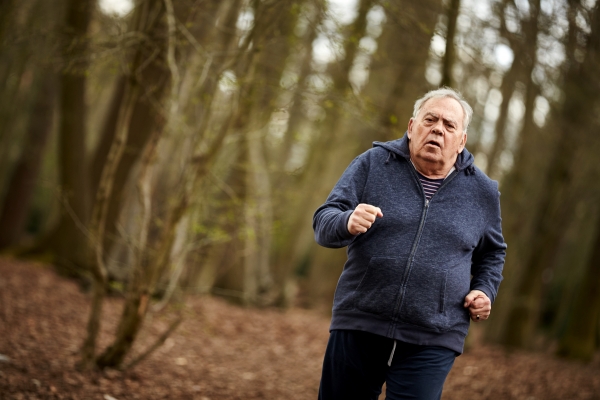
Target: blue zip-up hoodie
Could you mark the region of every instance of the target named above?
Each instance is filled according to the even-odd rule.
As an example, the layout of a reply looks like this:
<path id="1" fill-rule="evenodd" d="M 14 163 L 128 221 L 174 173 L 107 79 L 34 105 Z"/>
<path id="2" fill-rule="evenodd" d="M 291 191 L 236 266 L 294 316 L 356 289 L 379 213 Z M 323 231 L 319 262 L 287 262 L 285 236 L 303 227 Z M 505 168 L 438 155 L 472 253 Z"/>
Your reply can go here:
<path id="1" fill-rule="evenodd" d="M 316 241 L 322 246 L 336 248 L 347 246 L 348 257 L 335 292 L 331 329 L 362 330 L 414 344 L 443 346 L 461 354 L 470 322 L 468 310 L 463 307 L 465 296 L 473 289 L 481 290 L 494 302 L 501 281 L 506 247 L 502 235 L 498 184 L 473 165 L 474 157 L 465 149 L 458 156 L 454 169 L 431 199 L 427 200 L 415 169 L 410 160 L 407 135 L 400 139 L 384 143 L 375 142 L 374 147 L 354 159 L 335 186 L 324 204 L 316 210 L 313 220 Z M 383 214 L 366 233 L 354 236 L 347 231 L 347 220 L 360 202 L 381 208 Z"/>

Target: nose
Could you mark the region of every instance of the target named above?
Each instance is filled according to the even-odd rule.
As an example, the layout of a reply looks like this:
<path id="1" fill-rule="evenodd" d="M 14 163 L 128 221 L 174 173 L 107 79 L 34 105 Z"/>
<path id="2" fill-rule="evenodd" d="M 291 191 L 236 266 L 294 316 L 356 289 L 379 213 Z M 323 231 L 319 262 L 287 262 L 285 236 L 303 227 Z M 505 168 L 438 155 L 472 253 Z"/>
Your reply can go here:
<path id="1" fill-rule="evenodd" d="M 435 134 L 443 135 L 444 134 L 443 123 L 442 121 L 439 121 L 433 126 L 432 131 Z"/>

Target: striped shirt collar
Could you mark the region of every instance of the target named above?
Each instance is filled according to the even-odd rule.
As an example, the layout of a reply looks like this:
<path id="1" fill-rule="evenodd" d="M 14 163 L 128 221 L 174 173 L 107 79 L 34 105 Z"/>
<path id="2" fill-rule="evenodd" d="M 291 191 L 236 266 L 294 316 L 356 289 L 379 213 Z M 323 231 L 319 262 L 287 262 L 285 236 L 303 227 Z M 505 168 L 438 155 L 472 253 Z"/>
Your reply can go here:
<path id="1" fill-rule="evenodd" d="M 452 167 L 448 173 L 443 179 L 445 179 L 456 170 L 455 166 L 452 166 Z M 412 165 L 415 169 L 420 175 L 424 176 L 423 174 L 419 173 L 418 169 L 416 167 L 412 161 L 412 159 L 410 159 L 410 161 Z M 428 178 L 431 179 L 433 178 Z"/>

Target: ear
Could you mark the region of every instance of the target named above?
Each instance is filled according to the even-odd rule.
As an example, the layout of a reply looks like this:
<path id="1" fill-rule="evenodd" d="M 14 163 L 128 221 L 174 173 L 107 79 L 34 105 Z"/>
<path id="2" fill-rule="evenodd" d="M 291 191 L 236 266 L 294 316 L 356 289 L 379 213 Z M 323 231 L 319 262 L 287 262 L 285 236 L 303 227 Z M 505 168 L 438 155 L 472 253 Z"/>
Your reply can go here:
<path id="1" fill-rule="evenodd" d="M 408 121 L 407 135 L 409 140 L 411 139 L 412 133 L 412 127 L 414 123 L 414 118 L 410 118 L 409 123 Z"/>
<path id="2" fill-rule="evenodd" d="M 463 132 L 461 142 L 458 149 L 458 154 L 460 154 L 463 150 L 465 147 L 467 140 L 467 133 L 465 132 Z"/>

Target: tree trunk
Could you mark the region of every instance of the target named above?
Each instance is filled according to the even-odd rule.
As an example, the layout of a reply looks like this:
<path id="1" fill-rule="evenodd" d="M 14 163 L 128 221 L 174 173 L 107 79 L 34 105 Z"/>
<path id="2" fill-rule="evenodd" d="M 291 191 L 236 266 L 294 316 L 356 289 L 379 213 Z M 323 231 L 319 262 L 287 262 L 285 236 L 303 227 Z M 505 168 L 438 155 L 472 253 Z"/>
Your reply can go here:
<path id="1" fill-rule="evenodd" d="M 499 158 L 505 147 L 505 139 L 509 105 L 517 80 L 522 79 L 527 87 L 525 103 L 527 112 L 523 132 L 531 132 L 528 128 L 533 122 L 533 105 L 539 90 L 532 89 L 536 86 L 531 77 L 536 63 L 537 39 L 539 28 L 538 24 L 539 10 L 539 3 L 531 2 L 533 8 L 527 20 L 522 21 L 523 32 L 518 35 L 509 31 L 506 25 L 506 20 L 510 18 L 506 9 L 508 2 L 501 4 L 501 11 L 499 16 L 501 23 L 501 33 L 509 42 L 514 54 L 521 54 L 526 56 L 514 59 L 509 69 L 504 75 L 501 88 L 502 96 L 502 102 L 499 115 L 495 125 L 495 137 L 492 146 L 487 152 L 487 175 L 498 180 Z"/>
<path id="2" fill-rule="evenodd" d="M 129 288 L 125 303 L 124 308 L 116 334 L 117 339 L 106 350 L 103 354 L 99 356 L 96 363 L 99 368 L 113 367 L 117 367 L 121 365 L 125 357 L 129 352 L 140 329 L 141 329 L 148 306 L 149 300 L 149 294 L 145 291 L 141 291 L 137 288 Z"/>
<path id="3" fill-rule="evenodd" d="M 220 290 L 242 292 L 243 301 L 248 304 L 265 303 L 270 295 L 272 280 L 269 262 L 271 247 L 272 212 L 271 185 L 264 143 L 271 116 L 280 94 L 279 84 L 290 50 L 289 42 L 292 30 L 296 24 L 296 13 L 293 9 L 294 2 L 287 0 L 271 4 L 256 3 L 254 28 L 248 37 L 252 37 L 253 49 L 246 61 L 237 64 L 238 80 L 243 83 L 240 92 L 240 108 L 236 114 L 232 129 L 244 136 L 238 142 L 240 151 L 236 173 L 243 170 L 245 177 L 240 181 L 233 177 L 240 184 L 235 194 L 243 193 L 244 225 L 234 228 L 235 232 L 242 228 L 244 246 L 242 265 L 223 266 L 227 271 L 217 282 Z"/>
<path id="4" fill-rule="evenodd" d="M 456 24 L 460 9 L 460 0 L 451 0 L 448 8 L 446 26 L 446 43 L 445 52 L 442 69 L 442 80 L 439 86 L 446 86 L 453 87 L 452 69 L 455 58 L 455 48 L 454 43 L 456 31 Z"/>
<path id="5" fill-rule="evenodd" d="M 281 232 L 278 232 L 278 247 L 282 249 L 276 260 L 276 268 L 280 294 L 275 301 L 282 305 L 291 302 L 285 296 L 291 296 L 289 277 L 302 261 L 312 259 L 308 255 L 314 242 L 312 238 L 310 221 L 313 212 L 329 191 L 331 182 L 335 179 L 330 171 L 331 161 L 335 160 L 338 168 L 341 164 L 339 160 L 347 158 L 347 147 L 343 145 L 344 151 L 338 149 L 345 127 L 344 111 L 351 96 L 352 88 L 349 79 L 349 74 L 354 62 L 360 40 L 364 36 L 367 23 L 367 14 L 374 3 L 370 0 L 361 0 L 358 6 L 358 14 L 355 20 L 347 29 L 344 41 L 344 59 L 335 61 L 327 67 L 333 82 L 332 88 L 321 102 L 326 112 L 325 120 L 320 123 L 318 134 L 312 138 L 302 174 L 294 185 L 287 188 L 288 194 L 293 193 L 286 206 L 285 212 L 280 218 L 286 222 Z M 310 270 L 308 269 L 302 273 L 308 275 Z M 334 166 L 335 174 L 340 170 Z"/>
<path id="6" fill-rule="evenodd" d="M 143 159 L 141 176 L 139 184 L 141 195 L 143 215 L 143 223 L 140 229 L 140 237 L 139 250 L 135 257 L 127 298 L 114 341 L 98 359 L 97 364 L 100 368 L 120 366 L 131 348 L 142 326 L 148 307 L 149 297 L 156 289 L 158 283 L 169 267 L 172 250 L 178 227 L 188 211 L 192 196 L 198 184 L 206 174 L 224 140 L 229 124 L 225 126 L 210 145 L 207 153 L 203 156 L 197 155 L 189 166 L 174 198 L 174 205 L 168 208 L 164 222 L 160 228 L 155 240 L 149 239 L 150 206 L 149 179 L 146 175 L 162 131 L 154 131 L 154 139 L 147 146 L 146 155 Z M 175 58 L 176 44 L 176 22 L 172 0 L 165 0 L 165 14 L 168 31 L 167 62 L 172 78 L 170 109 L 169 117 L 174 119 L 183 105 L 179 103 L 179 75 Z"/>
<path id="7" fill-rule="evenodd" d="M 126 147 L 130 144 L 129 133 L 140 128 L 135 123 L 134 117 L 141 117 L 140 109 L 145 109 L 148 119 L 141 124 L 148 129 L 155 125 L 149 114 L 154 107 L 153 103 L 140 102 L 140 98 L 152 99 L 154 86 L 149 86 L 150 82 L 144 80 L 149 68 L 155 72 L 161 67 L 148 65 L 148 56 L 152 60 L 157 54 L 142 46 L 133 56 L 131 75 L 127 80 L 115 128 L 115 133 L 100 179 L 90 228 L 92 243 L 95 253 L 92 271 L 95 287 L 105 286 L 107 278 L 107 271 L 104 258 L 109 233 L 118 215 L 119 209 L 115 209 L 115 203 L 120 204 L 120 193 L 115 193 L 115 189 L 120 189 L 119 184 L 124 185 L 124 178 L 120 175 Z M 145 305 L 140 315 L 131 309 L 132 305 L 136 310 L 140 310 L 143 295 L 148 293 L 146 285 L 141 284 L 143 273 L 139 268 L 133 268 L 134 277 L 133 288 L 129 291 L 124 313 L 114 345 L 97 360 L 97 366 L 106 366 L 117 360 L 119 364 L 129 348 L 145 314 Z M 157 37 L 164 31 L 165 5 L 162 0 L 150 0 L 140 4 L 133 17 L 132 32 L 143 32 L 152 39 L 151 43 L 164 51 L 165 46 L 160 44 Z M 91 313 L 88 325 L 88 336 L 82 349 L 82 365 L 89 368 L 95 361 L 95 343 L 101 316 L 97 313 Z M 93 297 L 93 311 L 101 311 L 103 291 L 97 290 L 98 295 Z M 142 133 L 138 138 L 149 139 L 151 135 L 145 137 Z M 158 136 L 160 129 L 151 132 Z M 164 87 L 165 82 L 160 82 L 159 87 Z M 130 343 L 121 347 L 120 342 Z M 167 75 L 163 81 L 169 80 Z M 147 231 L 141 233 L 146 236 Z"/>
<path id="8" fill-rule="evenodd" d="M 523 272 L 516 287 L 516 296 L 513 301 L 508 317 L 510 324 L 506 329 L 503 342 L 509 345 L 522 347 L 531 345 L 533 334 L 538 324 L 541 305 L 542 283 L 541 277 L 543 271 L 554 266 L 556 255 L 563 237 L 563 228 L 573 216 L 572 200 L 583 189 L 575 187 L 571 184 L 572 178 L 581 167 L 573 164 L 574 157 L 581 146 L 589 146 L 594 143 L 595 136 L 590 131 L 592 117 L 588 111 L 589 107 L 598 101 L 597 87 L 591 83 L 597 81 L 597 71 L 599 66 L 596 55 L 600 53 L 600 41 L 597 37 L 600 24 L 592 18 L 592 32 L 588 37 L 585 60 L 581 65 L 571 61 L 565 80 L 565 99 L 561 113 L 561 124 L 562 134 L 552 158 L 552 162 L 540 198 L 541 200 L 537 207 L 539 214 L 536 215 L 534 234 L 529 243 L 531 251 L 524 265 Z M 597 5 L 594 14 L 598 16 Z M 572 24 L 571 29 L 576 25 Z"/>
<path id="9" fill-rule="evenodd" d="M 292 48 L 291 45 L 299 13 L 294 8 L 294 2 L 287 0 L 262 11 L 264 21 L 256 21 L 268 27 L 264 32 L 257 32 L 263 39 L 260 45 L 262 49 L 256 62 L 256 69 L 253 81 L 255 97 L 254 104 L 248 104 L 250 117 L 245 127 L 249 163 L 246 171 L 247 191 L 247 201 L 245 202 L 246 236 L 244 267 L 244 290 L 245 302 L 249 304 L 264 304 L 273 302 L 274 297 L 278 296 L 285 284 L 284 280 L 274 280 L 270 262 L 273 236 L 273 200 L 271 188 L 272 183 L 268 168 L 267 136 L 271 117 L 281 98 L 280 82 Z M 267 20 L 275 20 L 275 24 L 267 25 Z M 274 283 L 280 284 L 274 287 Z"/>
<path id="10" fill-rule="evenodd" d="M 249 167 L 246 171 L 246 185 L 248 189 L 248 196 L 245 203 L 245 219 L 246 229 L 244 259 L 244 300 L 246 304 L 265 304 L 270 302 L 273 280 L 270 268 L 270 259 L 272 236 L 272 226 L 273 222 L 271 189 L 261 134 L 261 130 L 247 133 L 248 139 L 248 153 Z"/>
<path id="11" fill-rule="evenodd" d="M 135 247 L 125 303 L 113 343 L 97 358 L 96 365 L 101 368 L 121 366 L 125 357 L 129 352 L 142 325 L 149 306 L 151 288 L 149 280 L 152 255 L 148 254 L 148 237 L 150 229 L 151 209 L 151 183 L 152 165 L 156 156 L 158 142 L 160 135 L 157 130 L 148 143 L 141 160 L 140 173 L 137 185 L 138 197 L 140 204 L 140 213 L 139 217 L 141 221 L 139 228 L 138 240 Z"/>
<path id="12" fill-rule="evenodd" d="M 600 218 L 598 217 L 595 238 L 592 253 L 587 263 L 584 275 L 580 282 L 575 301 L 568 316 L 567 328 L 565 333 L 559 338 L 559 346 L 557 352 L 560 356 L 577 359 L 588 362 L 590 361 L 598 348 L 598 339 L 600 332 L 600 295 L 598 295 L 598 282 L 600 278 L 600 223 Z"/>
<path id="13" fill-rule="evenodd" d="M 525 96 L 525 113 L 517 141 L 512 171 L 503 179 L 501 187 L 502 195 L 501 199 L 503 214 L 503 234 L 511 249 L 507 254 L 503 275 L 505 279 L 501 293 L 493 307 L 493 316 L 488 323 L 485 333 L 488 340 L 499 343 L 504 343 L 504 335 L 509 332 L 510 321 L 509 314 L 514 298 L 520 295 L 516 292 L 527 259 L 530 255 L 531 241 L 537 234 L 535 226 L 539 204 L 542 200 L 544 183 L 540 178 L 550 167 L 551 163 L 547 154 L 551 154 L 555 151 L 556 139 L 559 135 L 556 129 L 547 128 L 542 132 L 533 122 L 534 101 L 540 90 L 532 80 L 531 73 L 535 64 L 535 56 L 537 48 L 537 19 L 532 17 L 536 13 L 530 13 L 530 18 L 524 26 L 528 27 L 524 36 L 513 39 L 503 25 L 503 31 L 510 41 L 513 49 L 519 49 L 525 56 L 519 59 L 515 58 L 513 64 L 522 63 L 511 67 L 524 71 L 522 75 L 526 89 Z M 526 171 L 540 171 L 536 175 Z M 502 21 L 506 17 L 502 13 Z"/>
<path id="14" fill-rule="evenodd" d="M 314 6 L 306 17 L 310 22 L 311 27 L 302 39 L 302 49 L 298 61 L 298 81 L 292 97 L 287 127 L 281 143 L 277 148 L 274 160 L 272 186 L 278 189 L 273 192 L 274 196 L 274 221 L 280 221 L 280 228 L 275 230 L 275 234 L 273 238 L 273 275 L 276 287 L 279 291 L 274 300 L 274 304 L 284 307 L 290 306 L 294 300 L 293 279 L 294 262 L 289 250 L 293 249 L 296 237 L 290 230 L 283 228 L 294 221 L 289 209 L 290 197 L 294 197 L 296 193 L 293 186 L 297 184 L 295 177 L 288 171 L 290 159 L 293 149 L 302 139 L 302 129 L 309 123 L 304 113 L 304 97 L 308 88 L 306 80 L 311 72 L 311 65 L 313 60 L 312 45 L 317 35 L 317 28 L 325 15 L 320 4 Z M 285 220 L 292 217 L 291 221 Z"/>
<path id="15" fill-rule="evenodd" d="M 122 206 L 124 192 L 132 169 L 139 159 L 146 144 L 155 130 L 162 130 L 165 122 L 164 111 L 160 108 L 164 101 L 170 78 L 169 69 L 165 66 L 166 50 L 165 34 L 166 30 L 164 2 L 160 0 L 144 0 L 138 7 L 132 20 L 132 27 L 129 31 L 141 33 L 145 39 L 139 43 L 131 57 L 132 71 L 130 72 L 139 87 L 140 93 L 137 97 L 129 124 L 126 149 L 121 158 L 116 172 L 106 218 L 106 232 L 103 246 L 108 254 L 118 239 L 117 223 Z M 115 135 L 114 117 L 122 100 L 123 80 L 131 79 L 126 75 L 117 80 L 113 103 L 109 108 L 105 127 L 94 157 L 94 165 L 90 173 L 92 177 L 92 189 L 96 191 L 99 184 L 100 170 L 106 162 L 111 144 Z"/>
<path id="16" fill-rule="evenodd" d="M 390 2 L 385 4 L 386 19 L 377 52 L 373 57 L 368 83 L 365 88 L 364 93 L 374 111 L 375 128 L 365 129 L 361 132 L 361 148 L 365 149 L 371 146 L 372 140 L 392 140 L 402 137 L 407 128 L 408 122 L 412 115 L 414 102 L 431 88 L 425 78 L 424 70 L 429 54 L 430 43 L 433 36 L 437 18 L 443 10 L 441 0 L 426 0 L 420 2 L 402 1 Z M 398 46 L 398 38 L 404 38 L 400 52 Z"/>
<path id="17" fill-rule="evenodd" d="M 599 345 L 600 321 L 600 298 L 597 288 L 600 277 L 600 217 L 596 222 L 595 238 L 592 247 L 592 253 L 587 261 L 585 271 L 580 283 L 581 288 L 577 293 L 574 305 L 570 314 L 566 332 L 559 340 L 558 354 L 586 361 L 590 361 Z M 600 95 L 597 90 L 600 86 L 600 79 L 597 72 L 600 68 L 600 4 L 596 3 L 590 17 L 591 32 L 588 38 L 587 50 L 582 67 L 582 83 L 586 87 L 580 89 L 584 94 L 580 106 L 589 109 L 598 109 L 600 105 Z M 584 111 L 586 116 L 581 127 L 590 134 L 582 144 L 586 157 L 578 159 L 579 163 L 588 160 L 588 165 L 592 166 L 592 174 L 597 175 L 599 169 L 597 163 L 597 152 L 600 147 L 600 141 L 596 134 L 600 126 L 597 117 L 593 117 Z M 594 188 L 598 191 L 599 185 L 595 183 Z M 589 185 L 589 180 L 585 179 L 585 185 Z M 594 203 L 598 204 L 597 196 Z"/>
<path id="18" fill-rule="evenodd" d="M 56 30 L 56 14 L 60 13 L 61 7 L 57 7 L 59 11 L 46 16 L 43 21 L 38 20 L 41 14 L 30 10 L 44 9 L 42 4 L 36 4 L 36 0 L 23 0 L 18 2 L 14 0 L 0 1 L 0 41 L 1 45 L 0 53 L 0 171 L 6 171 L 10 169 L 15 161 L 11 155 L 17 147 L 21 144 L 18 126 L 24 115 L 23 110 L 28 109 L 30 97 L 32 75 L 35 68 L 31 68 L 32 64 L 38 64 L 45 54 L 39 49 L 33 49 L 31 45 L 27 43 L 17 42 L 16 36 L 27 31 L 30 26 L 42 26 L 50 31 Z M 9 175 L 0 175 L 0 199 L 5 198 L 6 179 Z"/>
<path id="19" fill-rule="evenodd" d="M 119 113 L 121 108 L 121 104 L 127 83 L 127 77 L 122 75 L 116 80 L 111 100 L 106 114 L 103 120 L 103 126 L 100 135 L 100 140 L 93 154 L 90 167 L 90 195 L 93 200 L 97 193 L 99 184 L 108 153 L 113 142 L 116 131 L 116 126 Z"/>
<path id="20" fill-rule="evenodd" d="M 127 142 L 128 131 L 133 109 L 139 94 L 139 88 L 134 81 L 129 81 L 126 87 L 122 105 L 117 122 L 117 131 L 106 162 L 100 181 L 90 224 L 90 245 L 94 252 L 94 256 L 91 265 L 91 271 L 93 279 L 93 286 L 92 309 L 89 315 L 87 337 L 82 347 L 80 366 L 85 369 L 91 367 L 95 361 L 96 340 L 100 327 L 102 306 L 107 280 L 107 271 L 104 259 L 104 240 L 108 208 L 116 172 Z"/>
<path id="21" fill-rule="evenodd" d="M 226 233 L 228 237 L 227 241 L 212 247 L 207 260 L 213 263 L 215 279 L 213 289 L 214 293 L 218 295 L 225 295 L 230 299 L 242 303 L 244 287 L 243 282 L 244 271 L 243 266 L 244 242 L 242 238 L 244 227 L 239 221 L 244 221 L 243 208 L 243 203 L 246 198 L 246 184 L 245 173 L 248 163 L 247 159 L 248 153 L 246 148 L 245 137 L 241 136 L 236 143 L 236 156 L 226 181 L 226 185 L 232 193 L 231 197 L 221 194 L 225 199 L 218 202 L 219 206 L 215 210 L 216 214 L 224 217 L 222 228 Z"/>
<path id="22" fill-rule="evenodd" d="M 86 155 L 86 78 L 88 42 L 87 34 L 94 3 L 90 0 L 68 0 L 64 30 L 66 34 L 63 53 L 65 65 L 60 77 L 59 166 L 59 173 L 61 196 L 61 212 L 57 230 L 53 238 L 53 247 L 55 251 L 55 263 L 61 272 L 71 275 L 80 275 L 87 266 L 89 250 L 85 228 L 89 219 L 90 203 L 87 177 L 85 173 L 87 164 Z"/>
<path id="23" fill-rule="evenodd" d="M 203 74 L 206 70 L 205 78 L 200 79 L 199 85 L 183 90 L 202 94 L 201 98 L 198 127 L 199 134 L 196 143 L 200 143 L 202 138 L 210 138 L 213 142 L 208 151 L 195 151 L 192 164 L 198 170 L 196 179 L 199 185 L 216 158 L 226 136 L 237 119 L 237 98 L 232 96 L 233 100 L 224 100 L 232 106 L 227 110 L 231 115 L 224 121 L 210 117 L 212 105 L 219 96 L 220 91 L 218 84 L 224 71 L 236 67 L 236 63 L 241 61 L 243 53 L 248 50 L 248 42 L 239 47 L 237 42 L 236 25 L 241 8 L 241 0 L 232 0 L 225 11 L 225 15 L 207 42 L 215 55 L 214 59 L 204 61 Z M 212 289 L 220 293 L 241 293 L 241 286 L 232 290 L 226 289 L 235 285 L 233 277 L 243 276 L 241 268 L 239 273 L 229 273 L 228 269 L 240 265 L 242 250 L 238 233 L 240 229 L 239 221 L 243 220 L 243 216 L 239 213 L 241 201 L 238 196 L 244 196 L 242 166 L 235 161 L 226 183 L 235 197 L 233 201 L 227 196 L 217 195 L 215 214 L 225 218 L 212 218 L 207 222 L 209 226 L 219 227 L 226 233 L 227 239 L 210 247 L 206 254 L 202 254 L 202 262 L 197 263 L 201 266 L 200 278 L 202 290 L 206 292 Z M 236 217 L 227 217 L 232 209 Z M 217 131 L 216 138 L 209 135 L 213 131 Z M 196 54 L 199 61 L 203 58 Z M 185 92 L 182 97 L 187 99 Z M 191 101 L 189 108 L 193 107 Z M 237 153 L 238 149 L 232 152 Z"/>
<path id="24" fill-rule="evenodd" d="M 508 109 L 513 92 L 518 72 L 514 61 L 510 69 L 505 75 L 502 82 L 502 103 L 500 107 L 499 115 L 495 125 L 495 135 L 494 142 L 488 154 L 486 174 L 493 179 L 498 179 L 499 159 L 501 154 L 505 147 L 506 137 L 505 139 L 506 132 L 505 132 L 509 115 L 508 114 Z M 533 64 L 528 72 L 530 73 L 533 68 Z"/>
<path id="25" fill-rule="evenodd" d="M 0 248 L 17 244 L 24 231 L 27 215 L 29 211 L 36 180 L 40 170 L 41 163 L 49 134 L 52 128 L 52 120 L 54 109 L 56 93 L 52 74 L 43 74 L 38 84 L 36 96 L 22 154 L 9 182 L 7 198 L 0 213 Z"/>

